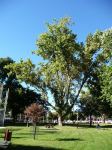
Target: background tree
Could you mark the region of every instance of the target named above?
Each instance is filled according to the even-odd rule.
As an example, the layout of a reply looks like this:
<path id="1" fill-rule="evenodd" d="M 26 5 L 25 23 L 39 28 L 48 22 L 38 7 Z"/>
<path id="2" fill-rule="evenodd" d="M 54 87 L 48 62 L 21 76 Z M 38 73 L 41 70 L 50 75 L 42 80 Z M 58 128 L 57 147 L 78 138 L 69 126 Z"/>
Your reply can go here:
<path id="1" fill-rule="evenodd" d="M 47 118 L 46 118 L 49 123 L 52 123 L 56 122 L 57 123 L 58 118 L 58 114 L 55 112 L 51 112 L 50 110 L 47 114 Z"/>
<path id="2" fill-rule="evenodd" d="M 112 62 L 109 66 L 105 66 L 107 65 L 103 66 L 102 71 L 100 75 L 101 87 L 102 98 L 105 99 L 106 99 L 111 102 L 112 102 Z"/>
<path id="3" fill-rule="evenodd" d="M 33 133 L 34 139 L 35 141 L 36 131 L 36 124 L 39 120 L 44 114 L 44 110 L 42 106 L 37 104 L 38 103 L 34 103 L 32 104 L 26 108 L 24 112 L 27 117 L 30 118 L 33 124 Z"/>
<path id="4" fill-rule="evenodd" d="M 70 113 L 78 98 L 82 88 L 86 82 L 91 72 L 96 66 L 101 66 L 104 62 L 109 60 L 112 55 L 111 50 L 111 40 L 110 38 L 111 30 L 102 32 L 98 31 L 94 34 L 88 34 L 85 45 L 81 43 L 77 42 L 76 37 L 77 35 L 73 33 L 69 27 L 71 23 L 69 18 L 63 18 L 58 21 L 56 19 L 53 24 L 47 24 L 48 30 L 46 33 L 40 35 L 39 40 L 38 38 L 37 43 L 38 50 L 34 51 L 34 53 L 42 57 L 45 61 L 37 67 L 29 60 L 24 62 L 25 61 L 20 61 L 20 63 L 16 63 L 7 67 L 17 74 L 17 78 L 24 81 L 27 83 L 29 83 L 35 87 L 40 90 L 44 98 L 48 100 L 48 93 L 50 92 L 53 98 L 54 103 L 50 103 L 47 101 L 50 106 L 58 113 L 58 119 L 59 125 L 62 125 L 62 120 Z"/>
<path id="5" fill-rule="evenodd" d="M 89 91 L 87 92 L 82 92 L 82 94 L 80 98 L 80 105 L 79 105 L 81 109 L 81 110 L 86 117 L 89 117 L 89 122 L 91 127 L 92 125 L 92 116 L 95 115 L 95 116 L 99 114 L 98 108 L 99 104 L 99 100 L 98 102 L 97 99 L 96 99 L 91 95 Z"/>
<path id="6" fill-rule="evenodd" d="M 101 99 L 100 102 L 98 109 L 102 118 L 104 124 L 106 122 L 104 121 L 110 117 L 111 119 L 112 115 L 112 107 L 111 102 L 106 99 L 104 100 L 105 99 Z"/>
<path id="7" fill-rule="evenodd" d="M 103 118 L 104 124 L 105 122 L 105 117 L 109 117 L 111 114 L 112 110 L 111 108 L 111 104 L 109 100 L 105 98 L 105 100 L 102 96 L 101 88 L 102 86 L 100 80 L 100 75 L 102 71 L 102 66 L 100 69 L 99 66 L 95 66 L 97 67 L 92 69 L 94 70 L 92 70 L 86 84 L 86 89 L 89 89 L 89 95 L 90 93 L 91 97 L 94 97 L 91 100 L 87 98 L 89 97 L 87 95 L 84 95 L 88 97 L 84 97 L 86 98 L 90 101 L 88 101 L 89 105 L 92 105 L 92 103 L 94 104 L 95 102 L 95 106 L 97 103 L 97 107 L 95 109 L 97 116 L 101 116 Z M 106 75 L 105 76 L 106 78 Z M 82 104 L 82 101 L 81 102 Z"/>
<path id="8" fill-rule="evenodd" d="M 94 101 L 92 103 L 90 100 L 90 104 L 95 103 L 98 105 L 96 110 L 96 108 L 95 107 L 95 111 L 97 111 L 97 115 L 99 115 L 104 118 L 106 118 L 103 116 L 108 116 L 109 114 L 110 108 L 109 110 L 110 106 L 108 102 L 107 100 L 106 102 L 106 98 L 104 102 L 103 99 L 100 97 L 102 96 L 101 89 L 101 85 L 99 76 L 101 71 L 101 67 L 100 69 L 99 66 L 96 66 L 91 72 L 89 77 L 87 81 L 86 87 L 89 91 L 91 96 L 95 98 L 90 99 Z M 105 110 L 107 109 L 108 111 Z"/>
<path id="9" fill-rule="evenodd" d="M 0 58 L 0 82 L 3 83 L 5 82 L 9 79 L 8 74 L 9 70 L 3 67 L 6 65 L 8 65 L 15 62 L 10 58 L 8 57 L 6 58 Z"/>
<path id="10" fill-rule="evenodd" d="M 25 107 L 30 105 L 30 104 L 34 102 L 38 102 L 38 103 L 43 105 L 43 106 L 47 107 L 43 100 L 41 100 L 41 95 L 34 91 L 30 89 L 26 88 L 25 88 L 21 85 L 17 79 L 15 74 L 14 73 L 10 75 L 8 75 L 9 71 L 10 70 L 4 67 L 9 64 L 13 64 L 14 62 L 11 58 L 7 57 L 9 58 L 0 58 L 0 81 L 4 86 L 3 94 L 5 97 L 5 92 L 9 87 L 9 95 L 8 99 L 7 112 L 10 111 L 11 111 L 12 116 L 14 121 L 16 121 L 17 117 L 17 115 L 24 112 Z"/>
<path id="11" fill-rule="evenodd" d="M 35 102 L 40 103 L 41 99 L 41 98 L 40 94 L 38 94 L 32 90 L 31 89 L 23 88 L 23 87 L 19 85 L 19 88 L 18 86 L 13 84 L 12 87 L 10 84 L 10 91 L 9 96 L 7 109 L 10 111 L 11 111 L 12 116 L 14 120 L 14 123 L 17 119 L 18 114 L 20 114 L 24 113 L 24 111 L 25 107 L 26 107 Z"/>
<path id="12" fill-rule="evenodd" d="M 100 50 L 100 54 L 102 51 L 103 48 L 104 49 L 106 53 L 99 55 L 101 60 L 103 60 L 99 62 L 101 63 L 96 63 L 96 67 L 93 68 L 87 81 L 87 88 L 89 88 L 91 94 L 98 102 L 99 108 L 99 112 L 104 119 L 104 123 L 105 121 L 105 116 L 109 117 L 108 116 L 111 114 L 112 108 L 111 110 L 111 105 L 110 101 L 111 101 L 108 96 L 108 95 L 110 91 L 110 96 L 112 95 L 111 90 L 111 73 L 107 72 L 109 71 L 106 71 L 109 69 L 110 71 L 111 72 L 111 69 L 110 69 L 112 65 L 111 66 L 112 58 L 112 44 L 111 46 L 112 40 L 112 30 L 110 29 L 108 30 L 106 30 L 101 37 L 101 44 L 102 50 L 101 48 Z M 109 92 L 105 91 L 108 89 Z M 107 70 L 106 70 L 107 67 L 108 69 Z"/>

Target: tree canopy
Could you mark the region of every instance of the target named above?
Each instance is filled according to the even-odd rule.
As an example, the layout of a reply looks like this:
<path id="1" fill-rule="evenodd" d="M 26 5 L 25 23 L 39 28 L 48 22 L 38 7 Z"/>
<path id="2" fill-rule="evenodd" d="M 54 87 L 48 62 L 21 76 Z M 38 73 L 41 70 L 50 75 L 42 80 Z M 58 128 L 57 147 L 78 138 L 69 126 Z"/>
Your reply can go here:
<path id="1" fill-rule="evenodd" d="M 62 123 L 62 121 L 65 116 L 68 115 L 75 104 L 78 98 L 82 88 L 86 82 L 94 68 L 97 67 L 101 67 L 101 65 L 109 61 L 112 55 L 112 51 L 111 42 L 112 31 L 111 29 L 104 31 L 98 31 L 93 34 L 94 35 L 90 34 L 87 36 L 85 44 L 77 42 L 77 35 L 73 33 L 73 32 L 70 28 L 71 22 L 70 18 L 63 18 L 59 20 L 55 20 L 52 24 L 47 23 L 47 32 L 41 34 L 39 38 L 36 43 L 38 49 L 32 52 L 42 57 L 44 61 L 37 66 L 32 64 L 31 60 L 23 61 L 23 60 L 19 63 L 15 63 L 11 65 L 7 66 L 7 68 L 16 73 L 17 78 L 28 83 L 29 83 L 42 92 L 43 98 L 47 100 L 48 104 L 58 113 L 60 126 Z M 49 91 L 53 98 L 53 103 L 49 103 L 48 97 Z"/>

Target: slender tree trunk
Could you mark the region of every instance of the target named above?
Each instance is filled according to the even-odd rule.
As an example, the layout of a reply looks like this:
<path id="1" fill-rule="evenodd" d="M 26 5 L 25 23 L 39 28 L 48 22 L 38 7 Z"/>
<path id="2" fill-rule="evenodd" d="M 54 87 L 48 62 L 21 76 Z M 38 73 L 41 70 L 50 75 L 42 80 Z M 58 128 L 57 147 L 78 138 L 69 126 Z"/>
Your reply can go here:
<path id="1" fill-rule="evenodd" d="M 105 118 L 106 120 L 105 114 L 103 114 L 103 122 L 105 125 Z"/>
<path id="2" fill-rule="evenodd" d="M 104 116 L 103 122 L 105 125 L 105 118 Z"/>
<path id="3" fill-rule="evenodd" d="M 13 124 L 15 124 L 17 119 L 17 116 L 15 115 L 13 115 Z"/>
<path id="4" fill-rule="evenodd" d="M 60 115 L 58 115 L 58 125 L 60 126 L 64 125 L 62 123 L 62 116 Z"/>
<path id="5" fill-rule="evenodd" d="M 27 120 L 27 127 L 29 127 L 29 120 Z"/>
<path id="6" fill-rule="evenodd" d="M 33 123 L 33 137 L 35 141 L 36 133 L 36 123 Z"/>
<path id="7" fill-rule="evenodd" d="M 90 113 L 90 128 L 92 125 L 92 115 Z"/>

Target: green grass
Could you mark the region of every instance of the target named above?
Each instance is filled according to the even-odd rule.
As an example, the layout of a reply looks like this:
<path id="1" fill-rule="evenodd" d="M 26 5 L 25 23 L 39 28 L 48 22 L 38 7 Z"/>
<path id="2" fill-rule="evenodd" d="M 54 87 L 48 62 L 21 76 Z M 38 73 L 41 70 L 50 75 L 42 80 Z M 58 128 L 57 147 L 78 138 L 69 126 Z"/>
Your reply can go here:
<path id="1" fill-rule="evenodd" d="M 36 139 L 34 140 L 33 141 L 32 131 L 32 127 L 19 127 L 15 126 L 17 127 L 9 127 L 12 131 L 12 145 L 10 149 L 13 150 L 112 150 L 112 129 L 110 128 L 104 128 L 99 129 L 93 128 L 87 128 L 81 127 L 77 129 L 78 128 L 74 127 L 65 126 L 61 128 L 57 127 L 57 126 L 52 129 L 47 129 L 44 127 L 38 127 L 39 131 L 37 131 Z"/>

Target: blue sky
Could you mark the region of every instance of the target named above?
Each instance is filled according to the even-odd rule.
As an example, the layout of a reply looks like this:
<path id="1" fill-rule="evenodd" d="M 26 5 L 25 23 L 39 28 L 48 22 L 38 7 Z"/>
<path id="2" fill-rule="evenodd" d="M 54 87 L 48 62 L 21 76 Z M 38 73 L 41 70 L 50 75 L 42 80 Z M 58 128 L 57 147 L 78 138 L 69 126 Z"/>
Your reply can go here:
<path id="1" fill-rule="evenodd" d="M 42 60 L 38 57 L 31 54 L 31 51 L 36 49 L 36 45 L 35 44 L 40 34 L 46 31 L 46 27 L 45 24 L 46 22 L 50 22 L 55 18 L 59 19 L 59 18 L 67 16 L 70 16 L 75 23 L 75 26 L 71 27 L 73 28 L 73 32 L 78 34 L 78 35 L 77 39 L 80 41 L 84 41 L 88 33 L 94 33 L 97 29 L 104 30 L 111 27 L 112 25 L 112 1 L 110 0 L 0 0 L 0 57 L 6 57 L 8 56 L 17 61 L 21 58 L 25 59 L 30 58 L 32 59 L 34 63 L 38 63 Z"/>

